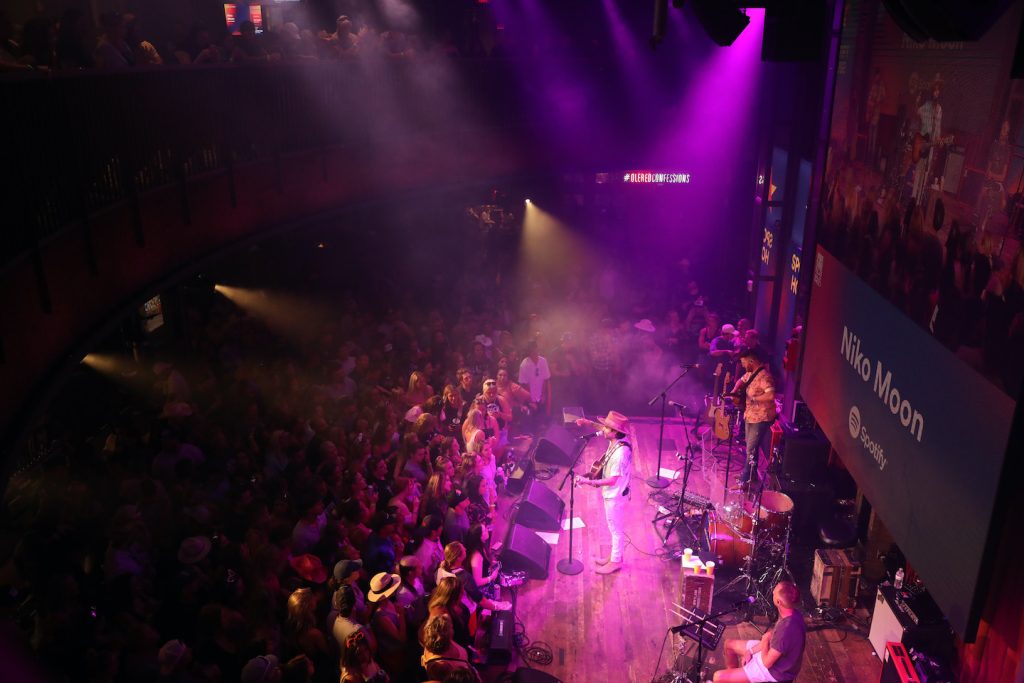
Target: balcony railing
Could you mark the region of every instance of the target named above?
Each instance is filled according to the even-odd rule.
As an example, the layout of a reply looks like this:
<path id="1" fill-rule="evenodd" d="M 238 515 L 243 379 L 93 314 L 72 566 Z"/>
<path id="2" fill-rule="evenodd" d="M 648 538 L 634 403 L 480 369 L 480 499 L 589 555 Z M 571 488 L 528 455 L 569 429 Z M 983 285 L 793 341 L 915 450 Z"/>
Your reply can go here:
<path id="1" fill-rule="evenodd" d="M 496 64 L 471 62 L 420 63 L 398 62 L 369 66 L 358 63 L 283 64 L 253 67 L 223 66 L 146 69 L 118 73 L 94 72 L 0 81 L 0 122 L 5 137 L 0 187 L 0 266 L 30 251 L 70 224 L 88 225 L 90 216 L 118 202 L 130 202 L 137 206 L 142 192 L 177 183 L 183 187 L 191 177 L 210 172 L 232 172 L 235 165 L 304 150 L 349 146 L 372 150 L 373 145 L 412 132 L 450 132 L 460 127 L 510 123 L 516 115 L 515 96 Z M 186 223 L 188 201 L 183 201 Z"/>

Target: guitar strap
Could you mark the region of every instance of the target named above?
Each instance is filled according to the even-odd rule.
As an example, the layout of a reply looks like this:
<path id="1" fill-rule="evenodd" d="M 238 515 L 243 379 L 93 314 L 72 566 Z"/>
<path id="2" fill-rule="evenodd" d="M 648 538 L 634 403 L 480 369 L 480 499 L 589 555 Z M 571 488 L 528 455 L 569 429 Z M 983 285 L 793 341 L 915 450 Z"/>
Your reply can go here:
<path id="1" fill-rule="evenodd" d="M 748 381 L 744 383 L 744 394 L 746 390 L 752 383 L 759 373 L 760 373 L 764 370 L 766 366 L 762 364 L 762 366 L 752 373 L 751 377 Z"/>
<path id="2" fill-rule="evenodd" d="M 631 448 L 630 443 L 624 438 L 613 443 L 602 457 L 602 463 L 600 472 L 600 476 L 603 477 L 604 473 L 604 468 L 606 465 L 608 460 L 615 451 L 621 445 Z"/>

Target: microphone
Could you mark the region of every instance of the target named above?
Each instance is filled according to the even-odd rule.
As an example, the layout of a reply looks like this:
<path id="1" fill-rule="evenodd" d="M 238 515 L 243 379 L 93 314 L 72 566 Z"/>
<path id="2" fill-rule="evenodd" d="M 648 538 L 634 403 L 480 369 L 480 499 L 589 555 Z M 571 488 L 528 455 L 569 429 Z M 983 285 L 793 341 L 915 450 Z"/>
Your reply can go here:
<path id="1" fill-rule="evenodd" d="M 596 431 L 598 432 L 588 433 L 576 437 L 577 440 L 587 440 L 601 435 L 603 431 Z"/>
<path id="2" fill-rule="evenodd" d="M 683 404 L 675 402 L 675 401 L 671 400 L 667 401 L 668 405 L 677 408 L 681 410 L 685 410 L 687 407 Z"/>
<path id="3" fill-rule="evenodd" d="M 697 369 L 701 367 L 701 364 L 697 363 L 693 363 L 689 364 L 679 364 L 680 369 Z"/>

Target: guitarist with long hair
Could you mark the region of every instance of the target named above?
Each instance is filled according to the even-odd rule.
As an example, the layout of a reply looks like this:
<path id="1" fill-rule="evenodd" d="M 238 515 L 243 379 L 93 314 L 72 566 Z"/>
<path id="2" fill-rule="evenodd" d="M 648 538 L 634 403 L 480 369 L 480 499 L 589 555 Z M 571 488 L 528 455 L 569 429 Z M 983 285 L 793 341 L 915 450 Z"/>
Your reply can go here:
<path id="1" fill-rule="evenodd" d="M 770 370 L 757 349 L 747 347 L 738 354 L 744 373 L 735 384 L 731 393 L 743 414 L 745 424 L 746 462 L 740 477 L 740 482 L 745 484 L 758 482 L 757 464 L 760 445 L 777 415 L 775 400 L 775 381 Z"/>
<path id="2" fill-rule="evenodd" d="M 598 418 L 596 423 L 601 429 L 600 433 L 608 442 L 608 446 L 602 458 L 595 462 L 587 475 L 578 479 L 578 483 L 601 489 L 607 524 L 611 538 L 611 551 L 609 557 L 594 559 L 598 566 L 595 571 L 600 574 L 610 574 L 622 570 L 625 543 L 624 518 L 632 471 L 632 449 L 628 440 L 629 424 L 627 416 L 611 410 L 605 418 Z M 580 426 L 596 424 L 588 420 L 580 419 L 575 422 Z"/>

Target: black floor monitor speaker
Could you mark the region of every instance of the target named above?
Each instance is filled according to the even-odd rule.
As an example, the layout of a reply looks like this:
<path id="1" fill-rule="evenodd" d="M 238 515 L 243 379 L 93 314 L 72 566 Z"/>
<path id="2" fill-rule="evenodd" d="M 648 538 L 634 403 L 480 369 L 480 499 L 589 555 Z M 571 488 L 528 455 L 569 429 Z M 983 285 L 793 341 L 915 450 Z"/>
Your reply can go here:
<path id="1" fill-rule="evenodd" d="M 558 495 L 547 487 L 543 482 L 533 479 L 526 484 L 525 490 L 516 515 L 516 522 L 528 527 L 545 531 L 555 531 L 559 530 L 565 505 Z"/>
<path id="2" fill-rule="evenodd" d="M 561 679 L 559 679 L 547 673 L 537 669 L 526 667 L 521 667 L 514 672 L 512 679 L 513 683 L 562 683 Z"/>
<path id="3" fill-rule="evenodd" d="M 548 575 L 548 569 L 551 553 L 551 547 L 537 535 L 535 531 L 520 524 L 513 523 L 509 529 L 500 556 L 503 569 L 515 571 L 525 571 L 531 579 L 546 579 Z"/>
<path id="4" fill-rule="evenodd" d="M 539 462 L 568 467 L 571 463 L 571 455 L 574 449 L 574 438 L 565 428 L 554 424 L 546 430 L 539 440 L 535 452 L 534 459 Z"/>

